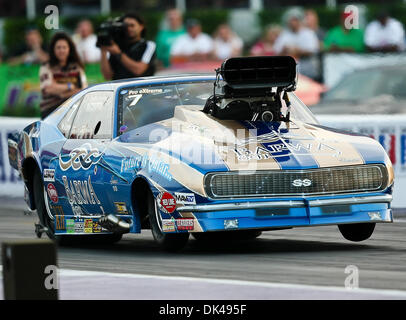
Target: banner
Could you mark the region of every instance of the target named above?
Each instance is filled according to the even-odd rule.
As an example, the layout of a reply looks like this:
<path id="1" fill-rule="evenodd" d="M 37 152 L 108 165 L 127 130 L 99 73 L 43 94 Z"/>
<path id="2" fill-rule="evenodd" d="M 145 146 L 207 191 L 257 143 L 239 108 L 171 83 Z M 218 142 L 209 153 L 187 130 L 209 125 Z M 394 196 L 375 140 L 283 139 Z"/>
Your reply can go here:
<path id="1" fill-rule="evenodd" d="M 9 108 L 26 108 L 27 114 L 33 114 L 32 109 L 39 109 L 39 105 L 41 97 L 40 91 L 39 72 L 40 65 L 24 65 L 10 66 L 6 64 L 2 64 L 0 67 L 0 115 L 4 114 L 4 109 Z M 84 67 L 89 86 L 90 85 L 105 81 L 101 73 L 99 64 L 89 64 Z"/>
<path id="2" fill-rule="evenodd" d="M 393 165 L 395 173 L 394 194 L 392 205 L 394 207 L 406 208 L 406 198 L 403 191 L 406 190 L 406 115 L 320 115 L 316 117 L 322 125 L 329 127 L 360 133 L 371 137 L 378 141 L 386 151 Z"/>

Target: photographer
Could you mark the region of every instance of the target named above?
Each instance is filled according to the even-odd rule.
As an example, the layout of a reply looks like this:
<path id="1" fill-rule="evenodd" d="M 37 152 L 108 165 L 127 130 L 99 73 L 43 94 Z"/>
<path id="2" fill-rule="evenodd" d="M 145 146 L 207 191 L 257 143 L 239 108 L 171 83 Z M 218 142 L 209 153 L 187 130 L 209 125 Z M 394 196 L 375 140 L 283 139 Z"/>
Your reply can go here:
<path id="1" fill-rule="evenodd" d="M 156 46 L 154 42 L 145 40 L 144 37 L 146 32 L 144 20 L 136 14 L 132 14 L 128 13 L 123 17 L 126 28 L 126 35 L 127 37 L 125 45 L 120 46 L 113 40 L 110 46 L 101 46 L 102 53 L 101 62 L 101 71 L 106 80 L 112 80 L 130 78 L 136 77 L 149 76 L 153 75 L 155 71 L 155 50 Z M 107 52 L 111 53 L 109 59 L 107 53 Z"/>

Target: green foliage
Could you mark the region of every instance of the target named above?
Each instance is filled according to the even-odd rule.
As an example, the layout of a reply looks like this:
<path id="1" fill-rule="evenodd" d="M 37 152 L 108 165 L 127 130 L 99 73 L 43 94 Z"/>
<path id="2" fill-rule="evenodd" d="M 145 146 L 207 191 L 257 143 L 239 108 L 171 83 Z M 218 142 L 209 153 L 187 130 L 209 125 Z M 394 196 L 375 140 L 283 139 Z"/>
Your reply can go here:
<path id="1" fill-rule="evenodd" d="M 38 28 L 46 44 L 49 40 L 51 35 L 50 31 L 45 28 L 44 23 L 44 18 L 38 18 L 34 20 L 28 20 L 25 18 L 9 18 L 5 19 L 4 28 L 4 44 L 8 52 L 10 53 L 19 48 L 23 43 L 24 45 L 25 32 L 28 27 L 34 27 Z"/>
<path id="2" fill-rule="evenodd" d="M 213 10 L 207 9 L 202 10 L 191 10 L 186 12 L 184 16 L 184 22 L 191 18 L 199 20 L 202 26 L 202 30 L 206 33 L 212 35 L 216 30 L 219 25 L 228 21 L 229 10 L 219 10 L 215 9 Z"/>
<path id="3" fill-rule="evenodd" d="M 8 107 L 4 108 L 2 113 L 1 116 L 20 117 L 40 117 L 40 111 L 38 107 L 32 107 L 34 106 L 29 107 L 22 105 L 17 105 L 19 106 Z"/>

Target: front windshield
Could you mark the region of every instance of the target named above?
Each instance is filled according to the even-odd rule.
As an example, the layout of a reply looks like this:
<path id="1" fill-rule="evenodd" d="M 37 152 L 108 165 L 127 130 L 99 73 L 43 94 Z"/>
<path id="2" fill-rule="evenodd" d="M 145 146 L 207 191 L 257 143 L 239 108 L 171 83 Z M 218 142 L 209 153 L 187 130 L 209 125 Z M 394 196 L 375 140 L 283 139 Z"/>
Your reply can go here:
<path id="1" fill-rule="evenodd" d="M 176 106 L 197 105 L 203 109 L 207 99 L 213 94 L 213 80 L 207 81 L 182 82 L 158 85 L 151 85 L 141 87 L 137 86 L 121 89 L 119 93 L 119 107 L 120 115 L 118 128 L 121 128 L 121 132 L 130 130 L 144 126 L 151 123 L 168 119 L 174 116 L 174 110 Z M 293 94 L 289 93 L 290 100 L 292 104 L 291 109 L 291 119 L 294 119 L 309 123 L 317 123 L 317 121 L 307 107 Z M 286 113 L 286 110 L 281 111 Z"/>

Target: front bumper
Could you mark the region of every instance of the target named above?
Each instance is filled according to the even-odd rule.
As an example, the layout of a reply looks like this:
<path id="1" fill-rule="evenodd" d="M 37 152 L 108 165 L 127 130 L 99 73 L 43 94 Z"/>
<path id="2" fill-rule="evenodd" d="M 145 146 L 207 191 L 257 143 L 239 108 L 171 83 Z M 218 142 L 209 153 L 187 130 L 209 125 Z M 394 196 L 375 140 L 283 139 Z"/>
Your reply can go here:
<path id="1" fill-rule="evenodd" d="M 222 231 L 233 229 L 255 229 L 268 230 L 282 228 L 356 223 L 393 222 L 393 216 L 390 207 L 393 195 L 388 194 L 342 197 L 341 198 L 288 200 L 232 202 L 215 204 L 184 206 L 176 209 L 184 217 L 194 217 L 194 228 L 188 232 Z"/>

